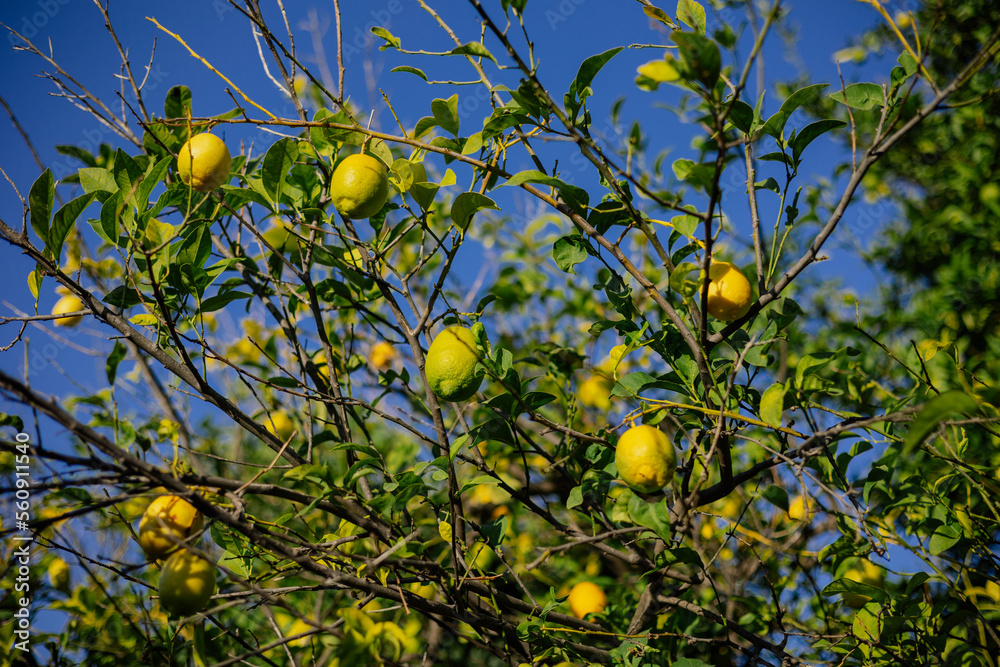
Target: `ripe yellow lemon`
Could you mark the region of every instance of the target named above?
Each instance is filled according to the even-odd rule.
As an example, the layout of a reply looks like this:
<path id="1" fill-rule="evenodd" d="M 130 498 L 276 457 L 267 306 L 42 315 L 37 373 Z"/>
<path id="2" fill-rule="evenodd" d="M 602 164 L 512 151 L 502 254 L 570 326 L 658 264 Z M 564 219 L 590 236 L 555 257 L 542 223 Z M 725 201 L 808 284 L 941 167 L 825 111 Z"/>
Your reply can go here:
<path id="1" fill-rule="evenodd" d="M 49 581 L 52 587 L 65 592 L 69 590 L 70 578 L 70 567 L 63 559 L 56 557 L 49 565 L 47 569 L 47 573 Z"/>
<path id="2" fill-rule="evenodd" d="M 344 216 L 351 219 L 369 218 L 377 213 L 388 199 L 389 185 L 387 170 L 381 161 L 374 157 L 366 154 L 355 154 L 346 157 L 336 168 L 331 179 L 330 191 L 334 206 Z"/>
<path id="3" fill-rule="evenodd" d="M 428 385 L 437 396 L 448 401 L 464 401 L 469 399 L 475 394 L 482 382 L 483 375 L 476 373 L 475 369 L 480 357 L 471 329 L 460 326 L 451 326 L 439 334 L 432 342 L 426 357 L 425 371 Z"/>
<path id="4" fill-rule="evenodd" d="M 81 300 L 76 295 L 67 295 L 60 298 L 53 307 L 51 315 L 59 315 L 86 310 L 87 309 Z M 54 326 L 69 327 L 74 327 L 79 324 L 84 316 L 73 316 L 53 320 Z"/>
<path id="5" fill-rule="evenodd" d="M 737 269 L 734 265 L 726 262 L 713 262 L 710 267 L 710 281 L 707 287 L 708 297 L 708 311 L 713 317 L 725 321 L 731 321 L 743 316 L 748 311 L 753 300 L 752 290 L 749 282 L 742 272 Z"/>
<path id="6" fill-rule="evenodd" d="M 611 404 L 610 395 L 615 383 L 607 377 L 601 374 L 594 374 L 582 382 L 577 393 L 577 397 L 580 404 L 586 407 L 590 407 L 605 411 L 611 409 Z"/>
<path id="7" fill-rule="evenodd" d="M 787 513 L 790 519 L 794 521 L 809 521 L 816 510 L 813 502 L 800 495 L 794 498 L 789 504 L 789 508 Z"/>
<path id="8" fill-rule="evenodd" d="M 391 366 L 397 355 L 394 347 L 389 343 L 384 341 L 380 341 L 373 346 L 370 353 L 370 361 L 373 366 L 380 371 L 385 371 Z"/>
<path id="9" fill-rule="evenodd" d="M 868 560 L 861 560 L 860 563 L 850 568 L 844 573 L 843 578 L 849 579 L 856 582 L 876 587 L 882 587 L 884 580 L 884 570 L 880 567 Z M 870 599 L 868 596 L 854 593 L 843 593 L 843 600 L 846 605 L 855 608 L 862 608 Z"/>
<path id="10" fill-rule="evenodd" d="M 208 192 L 217 188 L 228 180 L 232 160 L 228 149 L 223 141 L 216 136 L 206 133 L 202 133 L 193 136 L 183 145 L 178 154 L 178 173 L 183 182 L 200 192 Z"/>
<path id="11" fill-rule="evenodd" d="M 201 530 L 203 523 L 203 517 L 195 507 L 179 496 L 166 495 L 155 498 L 148 507 L 140 520 L 138 535 L 140 546 L 151 560 L 160 559 L 175 549 L 178 543 Z"/>
<path id="12" fill-rule="evenodd" d="M 165 563 L 161 572 L 159 584 L 160 605 L 169 613 L 176 616 L 189 616 L 203 609 L 216 590 L 215 565 L 185 548 L 173 554 Z"/>
<path id="13" fill-rule="evenodd" d="M 661 490 L 668 483 L 675 473 L 675 454 L 674 449 L 667 436 L 657 428 L 649 425 L 640 425 L 631 428 L 618 439 L 615 458 L 619 477 L 634 490 L 645 493 L 651 493 Z"/>
<path id="14" fill-rule="evenodd" d="M 283 442 L 287 441 L 291 436 L 295 428 L 294 424 L 285 411 L 276 411 L 269 415 L 265 415 L 263 420 L 266 430 Z"/>
<path id="15" fill-rule="evenodd" d="M 607 605 L 607 597 L 603 590 L 592 582 L 587 581 L 576 584 L 570 591 L 568 601 L 573 615 L 581 619 L 585 618 L 589 613 L 601 613 Z"/>

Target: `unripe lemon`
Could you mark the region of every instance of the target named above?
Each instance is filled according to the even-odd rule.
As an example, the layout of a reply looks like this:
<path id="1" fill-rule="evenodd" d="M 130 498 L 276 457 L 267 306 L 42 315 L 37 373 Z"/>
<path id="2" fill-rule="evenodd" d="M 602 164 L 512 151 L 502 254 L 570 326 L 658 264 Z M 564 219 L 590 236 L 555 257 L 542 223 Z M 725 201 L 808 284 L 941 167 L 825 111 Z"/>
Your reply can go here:
<path id="1" fill-rule="evenodd" d="M 675 470 L 675 455 L 674 448 L 665 434 L 657 428 L 649 425 L 640 425 L 629 429 L 618 440 L 615 458 L 619 477 L 634 490 L 644 493 L 651 493 L 661 490 L 673 477 Z"/>
<path id="2" fill-rule="evenodd" d="M 62 558 L 54 558 L 48 567 L 47 573 L 49 581 L 52 587 L 65 592 L 68 591 L 70 582 L 70 567 Z"/>
<path id="3" fill-rule="evenodd" d="M 291 436 L 295 428 L 294 424 L 285 411 L 277 411 L 268 416 L 265 415 L 263 422 L 267 431 L 283 442 L 287 441 Z"/>
<path id="4" fill-rule="evenodd" d="M 707 287 L 708 297 L 708 311 L 713 317 L 725 321 L 731 321 L 743 316 L 748 311 L 753 300 L 752 290 L 749 282 L 744 275 L 732 264 L 725 262 L 712 262 L 709 272 L 710 281 Z"/>
<path id="5" fill-rule="evenodd" d="M 451 326 L 444 330 L 433 340 L 426 357 L 425 371 L 428 385 L 437 396 L 448 401 L 464 401 L 470 399 L 481 385 L 483 375 L 476 373 L 475 369 L 480 357 L 471 329 L 460 326 Z"/>
<path id="6" fill-rule="evenodd" d="M 188 616 L 202 610 L 216 591 L 215 565 L 185 548 L 173 554 L 165 563 L 161 572 L 159 583 L 160 606 L 174 616 Z"/>
<path id="7" fill-rule="evenodd" d="M 51 315 L 59 315 L 85 310 L 87 309 L 81 300 L 76 295 L 67 295 L 60 298 L 53 307 Z M 53 321 L 55 326 L 67 327 L 74 327 L 79 324 L 84 316 L 76 316 L 72 317 L 60 318 Z"/>
<path id="8" fill-rule="evenodd" d="M 370 355 L 370 362 L 375 368 L 381 371 L 385 371 L 391 366 L 397 355 L 394 347 L 389 343 L 384 341 L 380 341 L 373 346 Z"/>
<path id="9" fill-rule="evenodd" d="M 603 590 L 592 582 L 587 581 L 576 584 L 570 591 L 568 601 L 573 615 L 581 619 L 585 618 L 589 613 L 601 613 L 607 605 L 607 597 Z"/>
<path id="10" fill-rule="evenodd" d="M 228 180 L 232 160 L 228 149 L 222 140 L 212 134 L 202 133 L 193 136 L 183 145 L 178 154 L 178 173 L 183 182 L 200 192 L 208 192 L 217 188 Z"/>
<path id="11" fill-rule="evenodd" d="M 388 199 L 389 185 L 387 170 L 381 161 L 374 157 L 366 154 L 355 154 L 346 157 L 337 167 L 332 175 L 330 190 L 333 203 L 338 212 L 350 219 L 359 219 L 368 218 L 378 213 Z"/>
<path id="12" fill-rule="evenodd" d="M 160 559 L 175 549 L 178 544 L 201 530 L 203 523 L 203 517 L 197 509 L 183 498 L 172 495 L 164 495 L 156 498 L 147 508 L 140 521 L 138 535 L 140 546 L 151 560 Z"/>

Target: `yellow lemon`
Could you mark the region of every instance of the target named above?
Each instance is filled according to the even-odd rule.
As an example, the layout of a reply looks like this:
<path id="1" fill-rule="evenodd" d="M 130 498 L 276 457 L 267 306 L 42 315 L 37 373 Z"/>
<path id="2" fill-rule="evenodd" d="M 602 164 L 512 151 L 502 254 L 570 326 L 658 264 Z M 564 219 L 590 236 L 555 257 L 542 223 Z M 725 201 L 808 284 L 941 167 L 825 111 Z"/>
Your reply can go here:
<path id="1" fill-rule="evenodd" d="M 710 269 L 710 281 L 707 287 L 708 297 L 708 311 L 713 317 L 725 321 L 731 321 L 743 316 L 749 309 L 753 299 L 752 289 L 748 280 L 734 265 L 726 262 L 712 262 Z"/>
<path id="2" fill-rule="evenodd" d="M 174 553 L 165 563 L 161 572 L 159 584 L 160 605 L 169 613 L 176 616 L 189 616 L 203 609 L 216 590 L 215 565 L 185 548 Z"/>
<path id="3" fill-rule="evenodd" d="M 476 346 L 474 335 L 470 329 L 462 326 L 451 326 L 444 330 L 433 340 L 426 356 L 425 371 L 428 385 L 437 396 L 448 401 L 464 401 L 470 399 L 480 387 L 483 377 L 475 371 L 476 365 L 480 359 L 480 354 Z"/>
<path id="4" fill-rule="evenodd" d="M 607 377 L 601 374 L 594 374 L 582 382 L 577 393 L 578 401 L 582 406 L 596 408 L 603 411 L 609 410 L 611 406 L 610 394 L 615 383 Z"/>
<path id="5" fill-rule="evenodd" d="M 346 157 L 337 167 L 332 175 L 330 190 L 333 203 L 338 212 L 348 218 L 355 219 L 368 218 L 378 213 L 388 199 L 389 185 L 387 170 L 381 161 L 374 157 L 366 154 L 355 154 Z"/>
<path id="6" fill-rule="evenodd" d="M 76 295 L 67 295 L 60 298 L 53 307 L 51 315 L 59 315 L 86 310 L 87 309 L 81 300 Z M 77 326 L 84 317 L 79 315 L 78 316 L 58 318 L 53 321 L 55 326 L 72 327 Z"/>
<path id="7" fill-rule="evenodd" d="M 369 358 L 372 365 L 378 370 L 383 371 L 388 369 L 396 358 L 396 352 L 394 347 L 389 343 L 384 341 L 380 341 L 373 346 Z"/>
<path id="8" fill-rule="evenodd" d="M 70 567 L 63 559 L 56 557 L 49 565 L 47 569 L 47 573 L 49 581 L 52 587 L 65 592 L 69 589 L 70 579 Z"/>
<path id="9" fill-rule="evenodd" d="M 605 592 L 597 585 L 592 582 L 586 581 L 576 584 L 570 591 L 568 601 L 573 615 L 581 619 L 585 618 L 589 613 L 601 613 L 607 605 L 607 598 Z"/>
<path id="10" fill-rule="evenodd" d="M 178 544 L 201 530 L 203 523 L 203 518 L 200 512 L 184 498 L 172 495 L 164 495 L 156 498 L 148 507 L 140 520 L 138 535 L 140 546 L 151 560 L 160 559 L 175 549 Z"/>
<path id="11" fill-rule="evenodd" d="M 228 149 L 223 141 L 215 136 L 205 132 L 192 137 L 183 145 L 178 154 L 178 173 L 183 182 L 200 192 L 208 192 L 217 188 L 228 180 L 232 160 Z"/>
<path id="12" fill-rule="evenodd" d="M 789 504 L 789 508 L 787 513 L 790 519 L 794 521 L 809 521 L 815 511 L 815 507 L 811 500 L 807 500 L 805 497 L 800 495 L 795 497 Z"/>
<path id="13" fill-rule="evenodd" d="M 615 458 L 619 477 L 634 490 L 645 493 L 651 493 L 661 490 L 673 477 L 675 470 L 675 455 L 674 448 L 665 434 L 657 428 L 649 425 L 640 425 L 629 429 L 618 440 Z"/>
<path id="14" fill-rule="evenodd" d="M 283 442 L 287 441 L 292 435 L 295 428 L 294 424 L 285 411 L 277 411 L 269 415 L 265 415 L 263 420 L 266 430 Z"/>
<path id="15" fill-rule="evenodd" d="M 856 582 L 876 587 L 882 587 L 884 579 L 884 570 L 877 565 L 867 560 L 861 560 L 860 563 L 850 568 L 844 573 L 843 578 L 849 579 Z M 859 608 L 864 606 L 870 599 L 869 597 L 861 594 L 849 593 L 843 593 L 843 599 L 845 604 L 854 608 Z"/>

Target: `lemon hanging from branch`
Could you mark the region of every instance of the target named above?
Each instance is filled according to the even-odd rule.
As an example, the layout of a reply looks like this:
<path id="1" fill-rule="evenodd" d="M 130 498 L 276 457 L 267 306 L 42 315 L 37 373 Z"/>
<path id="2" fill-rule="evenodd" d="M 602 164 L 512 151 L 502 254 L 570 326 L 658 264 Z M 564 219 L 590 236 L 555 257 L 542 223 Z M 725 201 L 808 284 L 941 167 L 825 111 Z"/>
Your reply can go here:
<path id="1" fill-rule="evenodd" d="M 386 167 L 375 157 L 363 153 L 348 156 L 337 166 L 331 179 L 330 192 L 333 203 L 338 212 L 350 219 L 362 219 L 371 217 L 378 213 L 387 201 L 389 193 L 389 181 Z"/>

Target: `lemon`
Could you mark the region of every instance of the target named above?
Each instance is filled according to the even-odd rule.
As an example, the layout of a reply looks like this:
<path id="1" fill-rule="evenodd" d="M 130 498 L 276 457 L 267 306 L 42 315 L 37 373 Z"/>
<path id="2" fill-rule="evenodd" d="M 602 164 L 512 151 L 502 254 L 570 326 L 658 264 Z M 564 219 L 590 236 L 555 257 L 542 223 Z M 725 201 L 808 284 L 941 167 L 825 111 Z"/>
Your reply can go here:
<path id="1" fill-rule="evenodd" d="M 752 289 L 748 280 L 734 265 L 726 262 L 713 262 L 710 267 L 710 281 L 707 288 L 708 296 L 708 311 L 712 316 L 724 321 L 731 321 L 743 316 L 749 309 L 753 299 Z"/>
<path id="2" fill-rule="evenodd" d="M 800 495 L 795 497 L 789 504 L 789 508 L 787 513 L 790 519 L 794 521 L 808 521 L 812 516 L 815 511 L 815 507 L 812 501 Z"/>
<path id="3" fill-rule="evenodd" d="M 53 307 L 51 315 L 59 315 L 86 310 L 87 309 L 81 300 L 76 295 L 67 295 L 60 298 Z M 84 317 L 79 315 L 77 316 L 60 318 L 53 321 L 55 326 L 70 327 L 76 327 Z"/>
<path id="4" fill-rule="evenodd" d="M 331 179 L 330 191 L 334 206 L 345 217 L 353 219 L 368 218 L 378 213 L 388 199 L 389 185 L 387 170 L 383 163 L 376 158 L 366 154 L 355 154 L 346 157 L 336 168 Z"/>
<path id="5" fill-rule="evenodd" d="M 151 560 L 162 558 L 175 549 L 178 543 L 185 540 L 201 530 L 203 523 L 203 517 L 195 507 L 179 496 L 165 495 L 156 498 L 148 507 L 140 520 L 138 536 L 140 546 Z"/>
<path id="6" fill-rule="evenodd" d="M 200 192 L 208 192 L 217 188 L 228 180 L 232 160 L 228 149 L 223 141 L 214 135 L 203 133 L 192 137 L 183 145 L 178 154 L 178 173 L 183 182 Z"/>
<path id="7" fill-rule="evenodd" d="M 384 341 L 380 341 L 373 346 L 370 353 L 369 359 L 372 365 L 380 371 L 384 371 L 390 368 L 397 355 L 394 347 L 389 343 Z"/>
<path id="8" fill-rule="evenodd" d="M 215 565 L 185 548 L 173 554 L 165 563 L 161 572 L 159 584 L 160 605 L 169 613 L 176 616 L 188 616 L 202 610 L 216 590 Z"/>
<path id="9" fill-rule="evenodd" d="M 589 613 L 601 613 L 607 605 L 607 598 L 605 592 L 597 585 L 592 582 L 586 581 L 576 584 L 570 591 L 568 601 L 573 615 L 581 619 L 585 618 Z"/>
<path id="10" fill-rule="evenodd" d="M 666 435 L 657 428 L 649 425 L 641 425 L 630 428 L 619 438 L 615 456 L 616 464 L 620 478 L 634 490 L 644 493 L 651 493 L 661 490 L 673 476 L 675 471 L 675 453 L 672 445 Z"/>
<path id="11" fill-rule="evenodd" d="M 476 373 L 475 369 L 480 357 L 471 329 L 460 326 L 451 326 L 444 330 L 433 340 L 426 356 L 425 371 L 428 385 L 437 396 L 448 401 L 464 401 L 470 399 L 480 387 L 483 376 Z"/>
<path id="12" fill-rule="evenodd" d="M 850 568 L 843 574 L 843 578 L 876 587 L 882 587 L 884 579 L 884 572 L 882 568 L 875 564 L 867 560 L 861 560 L 860 563 Z M 863 607 L 870 599 L 867 595 L 852 593 L 843 593 L 843 600 L 846 605 L 855 608 Z"/>
<path id="13" fill-rule="evenodd" d="M 609 378 L 601 374 L 594 374 L 582 382 L 578 390 L 577 397 L 580 404 L 586 407 L 596 408 L 605 411 L 611 408 L 610 394 L 614 384 Z"/>
<path id="14" fill-rule="evenodd" d="M 266 414 L 263 420 L 266 430 L 283 442 L 285 442 L 291 437 L 294 430 L 294 424 L 285 411 L 277 411 L 268 416 Z"/>
<path id="15" fill-rule="evenodd" d="M 70 582 L 70 567 L 63 559 L 56 557 L 49 565 L 47 569 L 47 573 L 49 581 L 52 587 L 65 592 L 68 591 Z"/>

